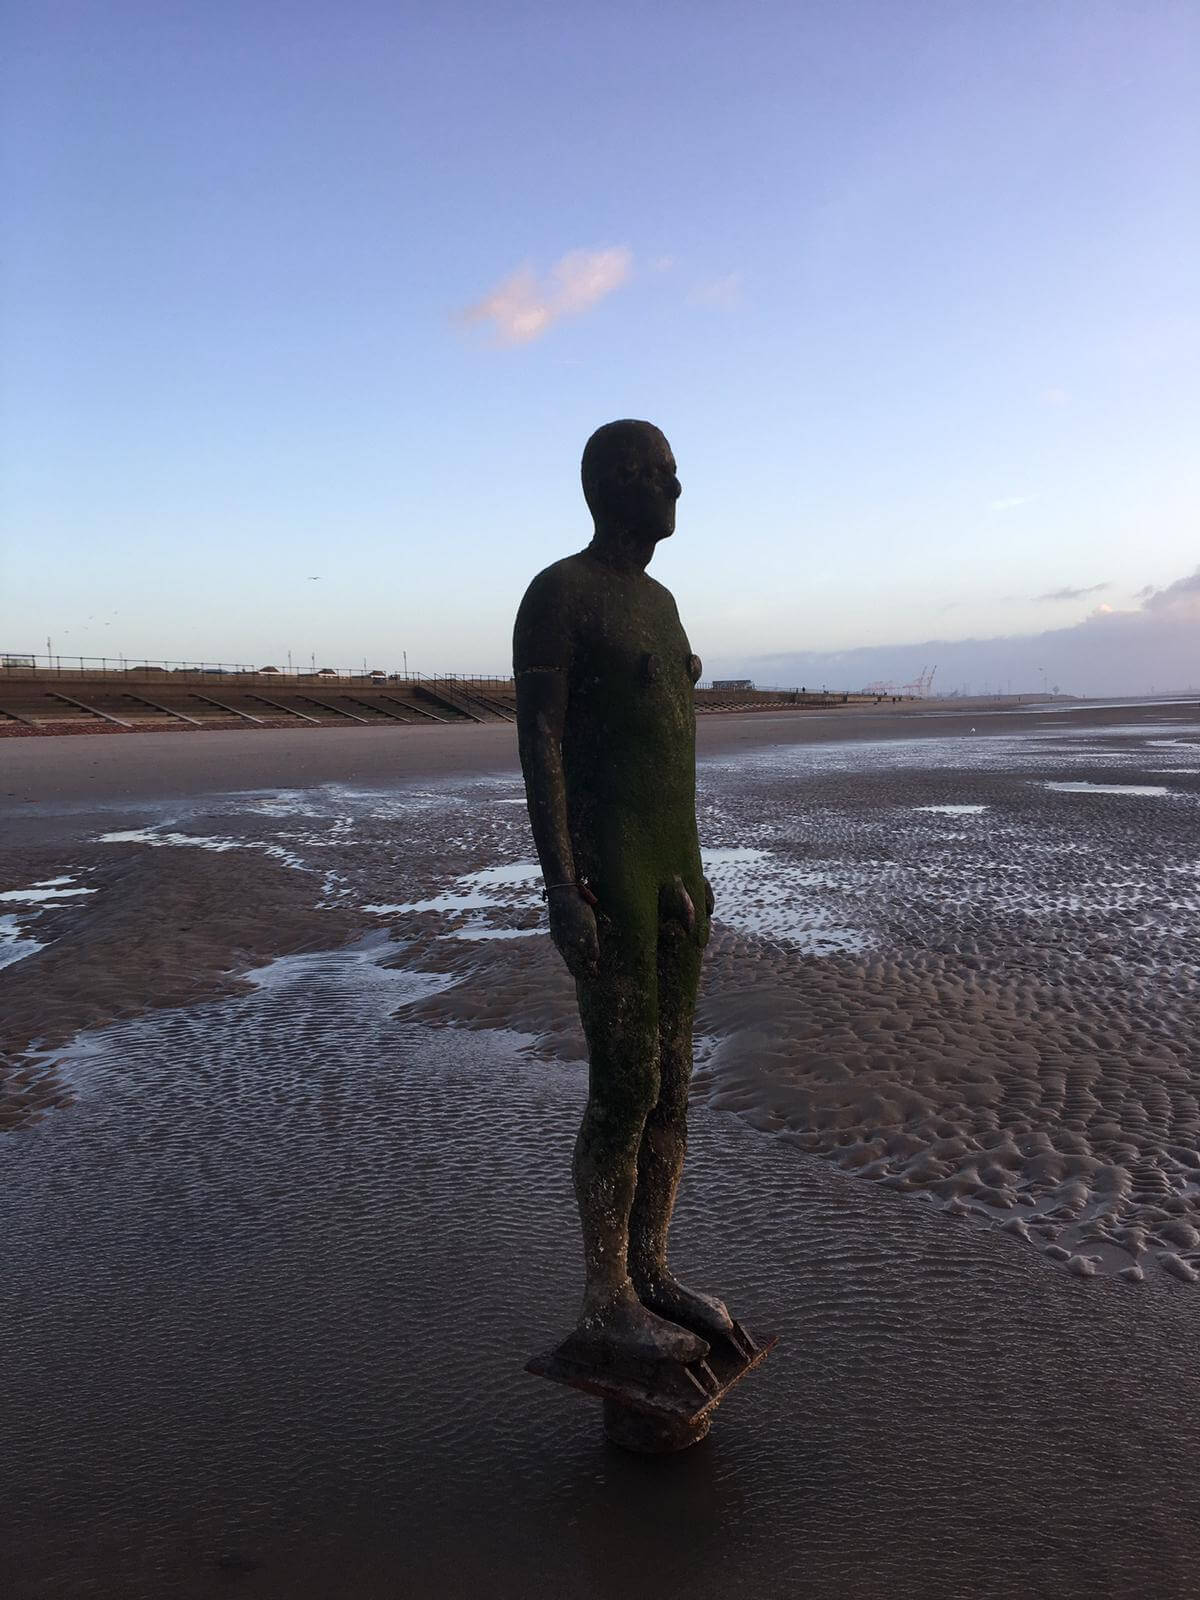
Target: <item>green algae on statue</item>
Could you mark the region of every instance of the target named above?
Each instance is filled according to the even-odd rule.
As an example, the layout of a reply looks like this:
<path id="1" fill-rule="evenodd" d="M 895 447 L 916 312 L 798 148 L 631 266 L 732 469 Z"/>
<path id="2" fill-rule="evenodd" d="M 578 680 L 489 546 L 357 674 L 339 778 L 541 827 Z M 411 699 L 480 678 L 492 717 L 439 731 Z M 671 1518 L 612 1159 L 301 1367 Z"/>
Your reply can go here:
<path id="1" fill-rule="evenodd" d="M 644 571 L 659 541 L 673 534 L 680 488 L 673 454 L 663 434 L 648 422 L 625 420 L 602 426 L 588 441 L 582 460 L 583 491 L 596 526 L 591 544 L 535 576 L 521 604 L 513 637 L 519 743 L 533 833 L 545 879 L 551 935 L 575 981 L 589 1056 L 589 1100 L 575 1147 L 573 1170 L 584 1242 L 585 1286 L 581 1317 L 570 1344 L 582 1358 L 686 1363 L 704 1360 L 711 1342 L 731 1339 L 735 1326 L 721 1301 L 678 1283 L 667 1263 L 668 1230 L 684 1160 L 695 1001 L 713 901 L 702 871 L 695 812 L 695 725 L 693 686 L 701 673 L 669 591 Z"/>

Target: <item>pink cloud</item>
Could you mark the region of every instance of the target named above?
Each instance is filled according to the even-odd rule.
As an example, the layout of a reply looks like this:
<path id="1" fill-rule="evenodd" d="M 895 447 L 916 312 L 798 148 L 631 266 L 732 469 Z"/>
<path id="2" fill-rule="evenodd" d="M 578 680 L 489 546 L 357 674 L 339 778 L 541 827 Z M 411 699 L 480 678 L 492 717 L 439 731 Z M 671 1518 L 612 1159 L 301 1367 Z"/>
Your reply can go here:
<path id="1" fill-rule="evenodd" d="M 542 279 L 527 264 L 509 276 L 481 300 L 461 313 L 466 324 L 491 323 L 502 345 L 525 344 L 543 335 L 558 319 L 585 311 L 628 282 L 632 274 L 633 256 L 628 247 L 620 246 L 596 250 L 574 250 L 562 256 Z"/>

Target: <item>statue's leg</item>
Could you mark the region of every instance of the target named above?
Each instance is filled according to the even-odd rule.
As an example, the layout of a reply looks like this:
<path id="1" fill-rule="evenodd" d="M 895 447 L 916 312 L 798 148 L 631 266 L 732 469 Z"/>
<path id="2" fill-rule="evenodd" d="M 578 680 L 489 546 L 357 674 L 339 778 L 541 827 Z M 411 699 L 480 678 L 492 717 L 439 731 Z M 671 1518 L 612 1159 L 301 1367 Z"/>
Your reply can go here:
<path id="1" fill-rule="evenodd" d="M 703 1340 L 644 1308 L 630 1280 L 628 1266 L 629 1217 L 637 1178 L 637 1159 L 647 1115 L 659 1095 L 659 1045 L 654 918 L 606 922 L 602 931 L 599 975 L 577 984 L 581 1018 L 589 1050 L 589 1098 L 575 1146 L 573 1172 L 583 1234 L 586 1278 L 584 1300 L 576 1339 L 599 1355 L 619 1354 L 639 1359 L 696 1360 L 708 1351 Z"/>
<path id="2" fill-rule="evenodd" d="M 643 1305 L 711 1339 L 730 1330 L 731 1319 L 722 1301 L 683 1286 L 670 1272 L 667 1259 L 669 1229 L 687 1148 L 687 1100 L 692 1067 L 693 1025 L 701 958 L 699 946 L 677 921 L 664 921 L 657 941 L 659 1093 L 645 1121 L 638 1157 L 637 1185 L 630 1218 L 629 1262 L 632 1279 Z"/>

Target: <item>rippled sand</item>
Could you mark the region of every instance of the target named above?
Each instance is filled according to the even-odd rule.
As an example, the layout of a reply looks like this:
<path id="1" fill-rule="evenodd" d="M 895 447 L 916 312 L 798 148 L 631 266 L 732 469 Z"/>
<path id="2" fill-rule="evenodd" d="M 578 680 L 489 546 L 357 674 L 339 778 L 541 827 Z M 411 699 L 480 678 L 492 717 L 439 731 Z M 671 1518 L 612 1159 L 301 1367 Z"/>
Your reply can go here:
<path id="1" fill-rule="evenodd" d="M 706 835 L 742 841 L 705 852 L 718 900 L 698 1019 L 701 1055 L 694 1097 L 866 1176 L 1010 1232 L 1078 1275 L 1160 1269 L 1189 1284 L 1200 1280 L 1200 774 L 1153 786 L 1115 780 L 1156 762 L 1151 730 L 1129 738 L 995 742 L 933 741 L 910 748 L 776 751 L 702 768 Z M 444 902 L 390 902 L 378 910 L 407 944 L 404 959 L 458 981 L 417 1008 L 421 1017 L 474 1027 L 518 1026 L 535 1034 L 541 1054 L 571 1060 L 583 1056 L 570 982 L 545 941 L 512 941 L 480 958 L 474 948 L 490 894 L 492 932 L 541 927 L 533 875 L 507 887 L 465 874 Z M 1114 781 L 1093 791 L 1050 789 L 1044 772 L 1082 768 L 1115 771 Z"/>

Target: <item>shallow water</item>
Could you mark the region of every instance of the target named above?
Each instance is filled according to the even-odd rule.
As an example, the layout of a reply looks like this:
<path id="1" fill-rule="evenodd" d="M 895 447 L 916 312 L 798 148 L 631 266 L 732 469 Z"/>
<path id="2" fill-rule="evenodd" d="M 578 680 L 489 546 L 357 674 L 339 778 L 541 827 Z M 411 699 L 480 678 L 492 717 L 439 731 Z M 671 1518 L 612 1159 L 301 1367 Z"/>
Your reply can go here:
<path id="1" fill-rule="evenodd" d="M 468 941 L 520 939 L 543 936 L 543 930 L 539 928 L 521 928 L 495 927 L 473 920 L 468 921 L 452 930 L 446 937 Z"/>
<path id="2" fill-rule="evenodd" d="M 33 956 L 46 947 L 48 939 L 36 937 L 45 922 L 44 913 L 48 910 L 77 906 L 98 892 L 95 888 L 78 884 L 75 873 L 63 873 L 50 878 L 42 879 L 27 887 L 0 893 L 0 904 L 21 908 L 0 915 L 0 969 Z"/>
<path id="3" fill-rule="evenodd" d="M 493 866 L 459 876 L 455 881 L 456 886 L 435 896 L 398 904 L 368 904 L 362 909 L 374 915 L 429 912 L 458 914 L 469 911 L 528 909 L 541 904 L 541 870 L 534 860 Z"/>
<path id="4" fill-rule="evenodd" d="M 0 1477 L 9 1596 L 259 1596 L 612 1597 L 910 1597 L 1143 1596 L 1191 1600 L 1200 1542 L 1191 1508 L 1200 1382 L 1193 1300 L 1167 1280 L 1140 1290 L 1052 1275 L 1019 1241 L 966 1229 L 918 1200 L 864 1184 L 721 1115 L 697 1111 L 676 1230 L 676 1265 L 726 1296 L 751 1326 L 783 1335 L 769 1362 L 726 1401 L 709 1441 L 678 1459 L 644 1462 L 603 1443 L 595 1403 L 523 1374 L 525 1357 L 562 1335 L 574 1312 L 579 1270 L 568 1161 L 585 1083 L 579 1069 L 523 1061 L 518 1035 L 434 1032 L 394 1014 L 430 980 L 378 966 L 380 938 L 350 950 L 278 961 L 256 973 L 249 994 L 112 1027 L 81 1041 L 68 1064 L 78 1103 L 0 1147 L 0 1368 Z"/>
<path id="5" fill-rule="evenodd" d="M 99 836 L 98 842 L 104 844 L 136 844 L 159 848 L 199 849 L 221 853 L 238 850 L 253 849 L 261 850 L 288 866 L 303 869 L 303 864 L 294 852 L 277 844 L 243 838 L 206 836 L 156 827 L 112 831 Z"/>
<path id="6" fill-rule="evenodd" d="M 0 892 L 0 903 L 39 905 L 75 898 L 96 893 L 94 889 L 82 886 L 66 887 L 75 880 L 65 875 L 27 888 Z"/>
<path id="7" fill-rule="evenodd" d="M 950 815 L 976 815 L 984 813 L 988 808 L 981 804 L 941 804 L 920 806 L 915 809 L 923 812 Z"/>
<path id="8" fill-rule="evenodd" d="M 1062 782 L 1047 781 L 1044 786 L 1051 791 L 1065 793 L 1091 793 L 1124 796 L 1165 797 L 1171 792 L 1166 786 L 1127 784 L 1104 784 L 1084 780 L 1080 781 Z"/>
<path id="9" fill-rule="evenodd" d="M 34 954 L 45 947 L 43 942 L 30 938 L 15 915 L 0 916 L 0 968 L 7 966 Z"/>

